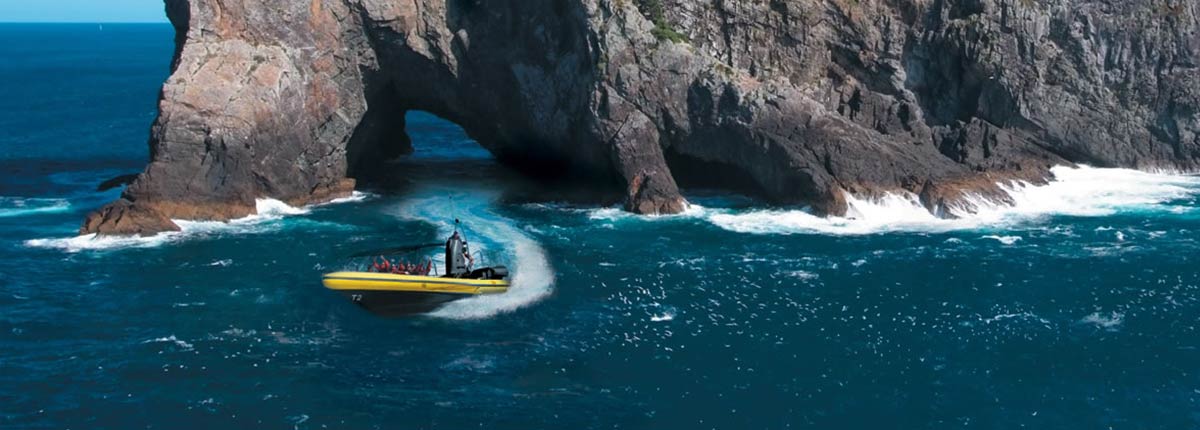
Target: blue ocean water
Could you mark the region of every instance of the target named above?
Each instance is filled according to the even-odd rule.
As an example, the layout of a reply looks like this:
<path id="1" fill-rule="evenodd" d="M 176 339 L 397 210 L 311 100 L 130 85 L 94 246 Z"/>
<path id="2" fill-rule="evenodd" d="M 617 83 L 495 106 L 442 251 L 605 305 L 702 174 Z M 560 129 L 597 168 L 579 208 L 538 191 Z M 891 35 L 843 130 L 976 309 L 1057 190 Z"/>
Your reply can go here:
<path id="1" fill-rule="evenodd" d="M 1044 187 L 1013 186 L 1014 208 L 980 203 L 958 220 L 935 220 L 901 196 L 877 201 L 854 201 L 850 218 L 821 219 L 794 208 L 772 208 L 739 196 L 690 189 L 691 210 L 678 216 L 638 217 L 610 208 L 536 200 L 538 185 L 503 168 L 453 125 L 421 112 L 408 117 L 416 153 L 395 163 L 407 186 L 366 191 L 353 200 L 299 209 L 263 200 L 259 216 L 230 223 L 184 223 L 184 232 L 143 239 L 73 237 L 84 214 L 119 193 L 92 191 L 104 179 L 139 169 L 146 158 L 148 129 L 173 47 L 169 26 L 0 25 L 0 368 L 0 427 L 9 428 L 834 428 L 1195 428 L 1200 425 L 1200 280 L 1194 260 L 1200 223 L 1200 178 L 1104 169 L 1057 169 L 1060 181 Z M 440 240 L 456 215 L 474 243 L 500 254 L 516 272 L 511 293 L 459 302 L 425 316 L 388 320 L 368 314 L 320 285 L 320 274 L 344 267 L 347 255 L 363 249 Z"/>

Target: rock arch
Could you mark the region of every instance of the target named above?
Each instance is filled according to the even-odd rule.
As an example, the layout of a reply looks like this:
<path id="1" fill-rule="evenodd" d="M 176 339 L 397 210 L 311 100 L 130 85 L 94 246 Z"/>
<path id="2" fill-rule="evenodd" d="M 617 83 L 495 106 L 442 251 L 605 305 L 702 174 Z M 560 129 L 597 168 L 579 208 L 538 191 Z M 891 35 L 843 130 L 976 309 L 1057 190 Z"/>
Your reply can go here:
<path id="1" fill-rule="evenodd" d="M 411 150 L 403 119 L 407 110 L 425 110 L 456 123 L 505 163 L 530 171 L 558 170 L 610 185 L 635 184 L 630 207 L 644 212 L 677 211 L 683 203 L 658 150 L 653 138 L 640 143 L 655 127 L 626 102 L 602 101 L 596 91 L 605 53 L 597 44 L 604 38 L 588 25 L 596 12 L 574 2 L 548 2 L 537 8 L 518 0 L 483 3 L 468 0 L 412 2 L 315 1 L 305 4 L 287 2 L 267 10 L 255 2 L 211 0 L 169 0 L 168 11 L 181 37 L 171 76 L 163 87 L 159 116 L 152 129 L 150 164 L 117 201 L 90 215 L 81 233 L 143 234 L 176 228 L 170 219 L 229 219 L 252 214 L 256 197 L 274 197 L 296 205 L 328 200 L 351 192 L 355 178 L 381 166 L 376 162 Z M 620 124 L 594 114 L 602 103 L 610 116 L 622 116 Z"/>
<path id="2" fill-rule="evenodd" d="M 993 192 L 999 179 L 1045 179 L 1052 164 L 1083 162 L 1112 166 L 1193 170 L 1200 164 L 1198 7 L 1185 1 L 1167 17 L 1151 4 L 1130 0 L 977 0 L 966 13 L 953 2 L 848 2 L 836 0 L 705 2 L 658 0 L 650 20 L 629 0 L 322 0 L 269 2 L 261 0 L 166 0 L 168 13 L 178 32 L 178 48 L 151 133 L 149 165 L 115 202 L 87 216 L 82 233 L 146 234 L 176 228 L 170 219 L 228 219 L 253 213 L 255 198 L 273 197 L 295 205 L 323 201 L 351 192 L 355 176 L 371 170 L 372 161 L 405 148 L 403 111 L 421 109 L 454 121 L 503 162 L 531 171 L 558 170 L 625 191 L 627 210 L 643 213 L 675 213 L 685 206 L 665 153 L 689 166 L 722 166 L 717 178 L 737 187 L 753 187 L 775 202 L 808 204 L 823 213 L 842 213 L 845 194 L 905 191 L 919 194 L 931 210 L 968 192 Z"/>

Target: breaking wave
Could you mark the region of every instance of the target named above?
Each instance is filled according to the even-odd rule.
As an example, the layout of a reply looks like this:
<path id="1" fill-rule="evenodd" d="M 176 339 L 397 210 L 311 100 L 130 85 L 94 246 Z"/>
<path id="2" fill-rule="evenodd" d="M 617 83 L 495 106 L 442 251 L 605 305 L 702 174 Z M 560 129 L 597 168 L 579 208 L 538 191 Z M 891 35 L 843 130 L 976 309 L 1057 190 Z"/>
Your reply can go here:
<path id="1" fill-rule="evenodd" d="M 1025 183 L 1001 184 L 1002 189 L 1011 197 L 1014 204 L 997 203 L 978 196 L 968 196 L 960 205 L 946 209 L 954 218 L 940 218 L 927 211 L 913 194 L 892 194 L 869 200 L 847 196 L 849 207 L 845 217 L 820 217 L 802 210 L 757 210 L 745 212 L 709 210 L 703 218 L 720 228 L 741 233 L 774 234 L 817 233 L 841 235 L 857 235 L 890 232 L 935 232 L 1009 226 L 1053 216 L 1105 216 L 1125 211 L 1146 211 L 1178 214 L 1194 210 L 1186 204 L 1172 204 L 1179 200 L 1200 195 L 1200 177 L 1171 174 L 1149 173 L 1134 170 L 1084 167 L 1059 167 L 1052 168 L 1055 180 L 1042 186 Z"/>
<path id="2" fill-rule="evenodd" d="M 34 198 L 8 197 L 0 196 L 0 218 L 5 218 L 52 213 L 59 213 L 68 211 L 70 208 L 70 203 L 64 199 Z"/>
<path id="3" fill-rule="evenodd" d="M 131 248 L 148 248 L 208 235 L 221 234 L 243 234 L 262 233 L 281 229 L 282 224 L 275 222 L 287 217 L 309 214 L 314 207 L 343 202 L 365 200 L 367 195 L 355 192 L 354 196 L 319 205 L 300 207 L 293 207 L 281 201 L 272 199 L 256 199 L 256 214 L 228 221 L 204 221 L 172 220 L 180 227 L 180 231 L 172 232 L 164 232 L 149 236 L 105 236 L 90 234 L 64 238 L 50 238 L 26 240 L 25 245 L 31 247 L 57 249 L 72 253 L 93 250 L 109 250 Z"/>
<path id="4" fill-rule="evenodd" d="M 436 317 L 454 319 L 481 319 L 508 312 L 536 303 L 551 293 L 555 277 L 545 251 L 540 244 L 511 220 L 494 213 L 490 207 L 495 200 L 495 196 L 484 193 L 430 187 L 399 206 L 397 214 L 401 218 L 426 222 L 437 226 L 442 237 L 450 235 L 454 229 L 453 220 L 457 218 L 462 221 L 460 229 L 475 251 L 481 251 L 486 255 L 499 253 L 498 263 L 507 263 L 512 274 L 510 290 L 503 294 L 480 296 L 449 303 L 429 314 Z M 434 263 L 444 266 L 444 257 L 439 253 Z"/>
<path id="5" fill-rule="evenodd" d="M 588 215 L 589 219 L 601 221 L 617 221 L 634 219 L 647 220 L 670 220 L 701 217 L 709 213 L 708 208 L 687 202 L 683 212 L 676 214 L 650 215 L 642 215 L 634 214 L 617 207 L 584 210 Z"/>

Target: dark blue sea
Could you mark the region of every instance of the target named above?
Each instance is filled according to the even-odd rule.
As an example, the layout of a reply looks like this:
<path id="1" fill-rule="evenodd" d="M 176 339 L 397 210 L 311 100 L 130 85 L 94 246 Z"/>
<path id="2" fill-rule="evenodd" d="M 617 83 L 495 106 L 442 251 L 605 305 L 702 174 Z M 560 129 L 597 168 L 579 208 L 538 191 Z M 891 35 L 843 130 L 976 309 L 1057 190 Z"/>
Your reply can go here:
<path id="1" fill-rule="evenodd" d="M 139 170 L 148 157 L 148 132 L 174 47 L 169 25 L 0 25 L 0 428 L 577 429 L 949 429 L 1200 429 L 1200 242 L 1200 177 L 1092 168 L 1057 168 L 1058 181 L 1045 186 L 1010 185 L 1014 207 L 977 201 L 952 220 L 934 219 L 903 195 L 852 201 L 851 216 L 829 219 L 709 190 L 686 190 L 693 206 L 681 216 L 631 216 L 611 207 L 533 199 L 540 185 L 499 165 L 454 125 L 422 112 L 408 114 L 416 153 L 393 163 L 405 186 L 368 189 L 337 203 L 297 209 L 263 198 L 259 215 L 229 223 L 180 222 L 185 231 L 148 238 L 75 237 L 83 215 L 119 194 L 94 190 L 103 179 Z M 504 295 L 457 302 L 430 314 L 404 318 L 378 318 L 321 286 L 320 274 L 346 267 L 348 255 L 366 249 L 443 240 L 455 217 L 461 218 L 469 240 L 503 259 L 514 271 L 514 288 Z"/>

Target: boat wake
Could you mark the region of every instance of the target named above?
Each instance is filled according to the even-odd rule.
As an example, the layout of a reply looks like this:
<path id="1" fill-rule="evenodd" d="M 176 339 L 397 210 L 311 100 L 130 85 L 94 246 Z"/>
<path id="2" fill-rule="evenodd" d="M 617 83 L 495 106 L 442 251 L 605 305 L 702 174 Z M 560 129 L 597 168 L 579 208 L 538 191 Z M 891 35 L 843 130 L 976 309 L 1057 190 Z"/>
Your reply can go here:
<path id="1" fill-rule="evenodd" d="M 893 232 L 937 232 L 1005 228 L 1039 221 L 1052 216 L 1098 217 L 1120 213 L 1183 214 L 1196 210 L 1190 200 L 1200 196 L 1200 177 L 1171 174 L 1151 173 L 1125 169 L 1056 167 L 1052 169 L 1056 179 L 1045 185 L 1018 183 L 1001 186 L 1015 204 L 996 203 L 978 196 L 967 198 L 961 205 L 945 209 L 953 217 L 943 218 L 933 215 L 923 207 L 916 196 L 909 194 L 891 194 L 878 199 L 867 200 L 848 196 L 849 210 L 845 217 L 820 217 L 803 210 L 733 210 L 713 208 L 691 211 L 699 218 L 728 231 L 756 234 L 806 234 L 857 235 Z"/>
<path id="2" fill-rule="evenodd" d="M 403 219 L 427 222 L 438 227 L 440 237 L 450 236 L 454 228 L 453 218 L 462 220 L 460 228 L 473 249 L 486 255 L 500 253 L 511 260 L 495 262 L 502 264 L 507 263 L 512 274 L 511 286 L 505 294 L 478 296 L 449 303 L 430 314 L 435 317 L 453 319 L 481 319 L 516 310 L 540 301 L 552 292 L 554 274 L 545 252 L 541 245 L 511 220 L 494 213 L 490 208 L 496 197 L 481 191 L 474 192 L 457 189 L 432 187 L 418 192 L 398 208 L 396 215 Z M 435 263 L 444 267 L 444 256 L 435 257 Z"/>
<path id="3" fill-rule="evenodd" d="M 150 248 L 200 237 L 223 234 L 246 234 L 263 233 L 278 230 L 284 226 L 279 221 L 285 218 L 308 214 L 313 208 L 333 204 L 364 200 L 370 196 L 364 193 L 355 192 L 353 196 L 318 205 L 299 207 L 290 206 L 281 201 L 272 199 L 260 199 L 256 201 L 256 214 L 226 222 L 218 221 L 204 221 L 172 220 L 180 227 L 180 231 L 159 233 L 151 236 L 103 236 L 92 234 L 63 238 L 32 239 L 25 242 L 28 247 L 58 249 L 72 253 L 84 251 L 112 250 L 130 248 Z"/>

